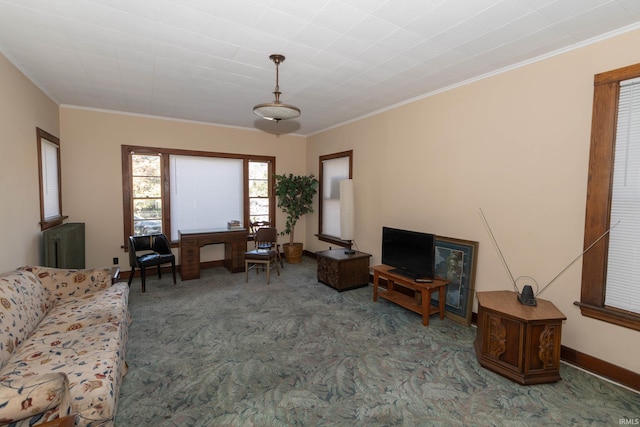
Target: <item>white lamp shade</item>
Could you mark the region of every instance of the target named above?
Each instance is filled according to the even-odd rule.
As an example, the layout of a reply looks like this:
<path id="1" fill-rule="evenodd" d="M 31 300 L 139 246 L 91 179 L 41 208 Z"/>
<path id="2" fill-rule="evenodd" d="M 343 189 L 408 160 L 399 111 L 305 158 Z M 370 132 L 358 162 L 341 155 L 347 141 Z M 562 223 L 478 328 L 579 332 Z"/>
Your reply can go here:
<path id="1" fill-rule="evenodd" d="M 353 179 L 348 179 L 340 181 L 340 238 L 343 240 L 348 240 L 350 241 L 354 239 L 354 202 Z"/>

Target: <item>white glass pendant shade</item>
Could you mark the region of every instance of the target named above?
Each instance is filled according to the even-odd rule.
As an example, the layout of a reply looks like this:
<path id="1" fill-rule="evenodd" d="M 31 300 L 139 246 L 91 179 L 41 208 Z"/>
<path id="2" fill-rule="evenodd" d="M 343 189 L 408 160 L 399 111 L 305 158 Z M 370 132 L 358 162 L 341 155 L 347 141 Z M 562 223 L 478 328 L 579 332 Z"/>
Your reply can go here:
<path id="1" fill-rule="evenodd" d="M 286 104 L 279 103 L 273 102 L 275 103 L 265 103 L 256 105 L 253 110 L 255 114 L 265 119 L 275 121 L 297 118 L 301 113 L 297 107 Z"/>

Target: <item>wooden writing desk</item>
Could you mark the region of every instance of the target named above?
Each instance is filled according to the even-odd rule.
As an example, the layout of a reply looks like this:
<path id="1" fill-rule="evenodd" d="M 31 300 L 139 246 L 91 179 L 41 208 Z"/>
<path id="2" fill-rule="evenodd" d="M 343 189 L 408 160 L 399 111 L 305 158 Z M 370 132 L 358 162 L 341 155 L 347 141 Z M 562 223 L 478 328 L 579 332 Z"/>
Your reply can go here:
<path id="1" fill-rule="evenodd" d="M 247 249 L 248 230 L 244 229 L 231 230 L 227 229 L 213 229 L 211 230 L 179 230 L 180 266 L 180 274 L 182 280 L 188 280 L 200 278 L 200 248 L 207 245 L 225 243 L 225 253 L 224 266 L 230 271 L 234 273 L 244 271 L 244 255 Z"/>
<path id="2" fill-rule="evenodd" d="M 417 313 L 423 315 L 423 325 L 428 327 L 429 321 L 429 316 L 433 314 L 439 313 L 440 319 L 444 319 L 446 294 L 445 292 L 448 281 L 441 279 L 435 279 L 430 283 L 418 283 L 407 277 L 390 272 L 394 268 L 386 265 L 373 266 L 374 278 L 374 287 L 373 302 L 377 301 L 377 297 L 379 296 Z M 411 297 L 394 289 L 394 284 L 415 291 L 415 297 Z M 431 305 L 431 295 L 434 290 L 439 290 L 439 306 L 436 307 Z M 387 289 L 383 290 L 378 288 L 380 276 L 387 280 Z"/>

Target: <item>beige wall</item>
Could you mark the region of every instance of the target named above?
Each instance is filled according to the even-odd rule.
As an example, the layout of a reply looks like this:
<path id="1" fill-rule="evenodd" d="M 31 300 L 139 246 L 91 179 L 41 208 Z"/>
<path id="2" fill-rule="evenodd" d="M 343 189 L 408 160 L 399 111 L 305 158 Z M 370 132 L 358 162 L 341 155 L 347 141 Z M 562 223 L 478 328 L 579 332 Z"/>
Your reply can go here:
<path id="1" fill-rule="evenodd" d="M 65 151 L 63 159 L 63 177 L 64 201 L 70 222 L 86 222 L 87 266 L 110 266 L 114 257 L 119 257 L 119 264 L 124 271 L 129 271 L 128 256 L 121 247 L 123 243 L 123 221 L 121 145 L 133 145 L 174 148 L 218 152 L 276 156 L 276 173 L 305 174 L 304 162 L 306 147 L 305 138 L 294 136 L 278 136 L 258 131 L 245 130 L 188 122 L 63 107 L 60 112 L 60 127 Z M 220 244 L 203 249 L 202 261 L 224 259 L 224 254 Z M 284 216 L 278 215 L 278 228 L 284 228 Z M 300 226 L 300 238 L 304 237 L 304 221 Z"/>
<path id="2" fill-rule="evenodd" d="M 2 240 L 0 247 L 0 273 L 27 264 L 37 264 L 41 262 L 40 245 L 41 233 L 39 224 L 40 220 L 40 210 L 36 131 L 37 126 L 54 135 L 59 136 L 58 106 L 34 85 L 2 55 L 0 54 L 0 181 L 0 198 L 2 205 L 0 212 L 0 233 Z M 63 144 L 61 151 L 66 150 Z"/>
<path id="3" fill-rule="evenodd" d="M 640 30 L 466 85 L 383 113 L 312 136 L 308 140 L 307 161 L 311 172 L 317 173 L 319 155 L 350 149 L 354 150 L 354 180 L 356 211 L 356 241 L 360 250 L 373 254 L 372 263 L 379 263 L 381 252 L 381 226 L 386 225 L 434 233 L 440 235 L 480 242 L 476 287 L 478 291 L 512 289 L 509 278 L 479 214 L 482 208 L 514 276 L 531 275 L 542 288 L 582 251 L 594 74 L 640 62 Z M 581 263 L 576 261 L 541 297 L 553 301 L 566 316 L 562 340 L 563 345 L 640 373 L 640 333 L 583 317 L 573 302 L 580 299 Z M 314 227 L 308 226 L 307 232 L 308 247 L 314 251 L 329 246 L 312 238 Z M 308 224 L 318 222 L 315 214 Z"/>

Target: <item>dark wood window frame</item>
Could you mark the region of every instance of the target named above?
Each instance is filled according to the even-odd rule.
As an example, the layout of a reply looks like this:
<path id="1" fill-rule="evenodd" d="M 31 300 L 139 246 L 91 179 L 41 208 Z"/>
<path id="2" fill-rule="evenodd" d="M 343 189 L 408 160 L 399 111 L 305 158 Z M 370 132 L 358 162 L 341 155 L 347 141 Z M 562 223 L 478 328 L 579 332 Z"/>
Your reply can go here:
<path id="1" fill-rule="evenodd" d="M 249 168 L 249 164 L 253 162 L 256 163 L 268 163 L 267 179 L 269 206 L 269 217 L 268 222 L 274 225 L 273 218 L 273 208 L 272 204 L 274 201 L 271 196 L 274 194 L 274 185 L 275 183 L 273 179 L 275 169 L 274 168 L 274 163 L 268 161 L 266 162 L 263 160 L 253 157 L 246 163 L 247 169 L 247 186 L 251 179 L 248 175 Z M 251 198 L 249 194 L 247 199 L 249 204 L 249 221 L 251 221 L 250 210 L 251 199 L 266 199 L 263 197 L 256 196 Z"/>
<path id="2" fill-rule="evenodd" d="M 161 154 L 162 182 L 162 227 L 165 235 L 171 236 L 170 171 L 170 155 L 176 155 L 210 157 L 240 159 L 244 160 L 243 173 L 244 177 L 243 192 L 244 205 L 243 220 L 244 224 L 249 224 L 249 202 L 248 165 L 249 161 L 262 161 L 270 163 L 270 180 L 276 169 L 276 158 L 272 156 L 248 155 L 189 150 L 139 146 L 121 145 L 122 166 L 124 231 L 123 239 L 125 251 L 128 247 L 128 236 L 133 235 L 133 208 L 132 203 L 133 197 L 131 175 L 131 154 Z M 270 204 L 269 211 L 270 221 L 275 222 L 275 194 L 272 183 L 270 181 Z M 177 246 L 177 242 L 172 242 L 172 246 Z"/>
<path id="3" fill-rule="evenodd" d="M 319 156 L 319 202 L 318 211 L 319 219 L 317 236 L 319 240 L 347 248 L 351 248 L 352 242 L 344 240 L 328 235 L 322 233 L 323 227 L 322 221 L 323 215 L 323 162 L 327 160 L 335 159 L 344 157 L 348 157 L 349 169 L 349 179 L 352 179 L 353 175 L 353 150 L 340 152 L 321 156 Z"/>
<path id="4" fill-rule="evenodd" d="M 640 63 L 630 66 L 595 75 L 594 82 L 594 95 L 587 195 L 584 240 L 584 249 L 588 247 L 609 229 L 610 220 L 614 157 L 620 81 L 640 77 Z M 576 304 L 580 307 L 582 315 L 636 330 L 640 330 L 640 314 L 611 307 L 605 305 L 606 282 L 609 238 L 608 234 L 585 254 L 583 260 L 581 298 Z"/>
<path id="5" fill-rule="evenodd" d="M 36 128 L 37 140 L 38 169 L 39 179 L 40 213 L 40 225 L 42 231 L 56 226 L 62 224 L 64 220 L 69 217 L 62 214 L 62 194 L 60 148 L 60 139 L 40 128 Z M 57 197 L 60 214 L 54 217 L 45 218 L 45 193 L 44 189 L 46 179 L 42 164 L 43 160 L 42 154 L 43 144 L 43 139 L 57 147 L 57 178 L 58 192 Z"/>

